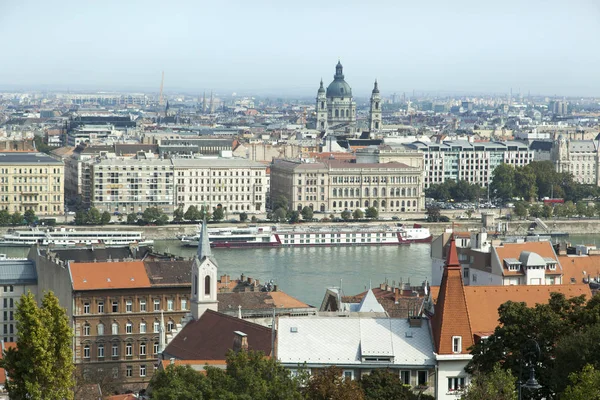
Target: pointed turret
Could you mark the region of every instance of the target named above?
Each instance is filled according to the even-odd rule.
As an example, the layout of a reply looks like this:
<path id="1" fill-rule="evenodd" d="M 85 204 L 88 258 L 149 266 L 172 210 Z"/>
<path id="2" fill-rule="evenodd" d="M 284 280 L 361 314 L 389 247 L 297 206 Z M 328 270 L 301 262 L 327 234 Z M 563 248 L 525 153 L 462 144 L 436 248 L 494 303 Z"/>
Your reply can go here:
<path id="1" fill-rule="evenodd" d="M 325 93 L 325 91 L 322 79 L 321 78 L 320 85 L 320 86 L 318 90 L 318 93 Z"/>
<path id="2" fill-rule="evenodd" d="M 197 251 L 197 256 L 200 262 L 205 257 L 212 258 L 212 251 L 211 251 L 209 238 L 207 230 L 207 222 L 205 217 L 202 223 Z"/>
<path id="3" fill-rule="evenodd" d="M 458 257 L 455 240 L 451 238 L 443 275 L 433 317 L 431 323 L 436 353 L 440 355 L 457 354 L 469 354 L 468 348 L 473 345 L 473 337 L 462 277 L 461 266 Z"/>
<path id="4" fill-rule="evenodd" d="M 378 87 L 377 79 L 376 81 L 375 79 L 374 85 L 374 89 L 372 91 L 373 94 L 380 93 Z"/>
<path id="5" fill-rule="evenodd" d="M 159 331 L 159 353 L 163 353 L 162 352 L 166 347 L 166 332 L 164 318 L 164 313 L 162 309 L 161 312 L 161 317 Z"/>

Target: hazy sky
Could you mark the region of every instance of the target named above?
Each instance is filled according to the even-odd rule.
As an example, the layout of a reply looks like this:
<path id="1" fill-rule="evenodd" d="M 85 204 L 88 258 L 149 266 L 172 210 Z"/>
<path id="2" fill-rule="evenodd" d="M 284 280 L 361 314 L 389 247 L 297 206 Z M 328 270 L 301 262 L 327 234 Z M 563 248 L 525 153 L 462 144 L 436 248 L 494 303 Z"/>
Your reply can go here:
<path id="1" fill-rule="evenodd" d="M 600 0 L 416 0 L 410 1 L 242 0 L 238 1 L 168 0 L 0 0 L 0 88 L 45 85 L 54 88 L 134 89 L 159 91 L 161 71 L 165 70 L 165 92 L 184 90 L 191 93 L 214 90 L 221 93 L 242 92 L 315 95 L 321 76 L 326 85 L 331 81 L 338 58 L 343 62 L 346 79 L 357 96 L 367 96 L 376 77 L 383 95 L 413 91 L 492 92 L 517 92 L 552 95 L 600 95 L 600 47 Z"/>

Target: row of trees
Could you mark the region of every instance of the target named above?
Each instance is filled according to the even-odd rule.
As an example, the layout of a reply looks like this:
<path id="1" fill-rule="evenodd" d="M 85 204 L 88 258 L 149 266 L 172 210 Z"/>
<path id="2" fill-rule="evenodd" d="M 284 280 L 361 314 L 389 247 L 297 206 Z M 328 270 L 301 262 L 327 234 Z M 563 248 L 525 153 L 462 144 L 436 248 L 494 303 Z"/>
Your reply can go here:
<path id="1" fill-rule="evenodd" d="M 149 207 L 140 215 L 135 213 L 131 213 L 127 215 L 127 224 L 148 225 L 166 225 L 169 221 L 169 216 L 163 212 L 160 208 L 156 207 Z"/>
<path id="2" fill-rule="evenodd" d="M 182 207 L 180 207 L 174 211 L 173 218 L 173 222 L 183 222 L 184 220 L 193 221 L 200 221 L 205 218 L 208 220 L 212 218 L 215 221 L 221 221 L 224 217 L 224 212 L 223 208 L 219 207 L 214 209 L 213 213 L 210 213 L 206 207 L 202 206 L 199 208 L 192 205 L 184 212 Z M 242 217 L 239 218 L 242 220 Z M 246 218 L 247 220 L 247 213 Z"/>
<path id="3" fill-rule="evenodd" d="M 76 211 L 74 221 L 76 225 L 104 225 L 110 223 L 111 219 L 111 215 L 106 211 L 100 214 L 99 210 L 93 207 L 86 211 L 80 210 Z"/>
<path id="4" fill-rule="evenodd" d="M 453 180 L 449 180 L 439 184 L 430 185 L 430 187 L 425 189 L 426 196 L 440 201 L 446 201 L 452 199 L 458 202 L 465 202 L 463 201 L 476 202 L 481 196 L 484 189 L 480 186 L 476 184 L 472 184 L 463 180 L 456 182 Z"/>
<path id="5" fill-rule="evenodd" d="M 508 302 L 499 307 L 499 325 L 490 337 L 474 345 L 471 351 L 473 357 L 468 366 L 469 372 L 490 377 L 497 376 L 498 368 L 510 374 L 513 382 L 519 379 L 519 371 L 524 370 L 523 379 L 529 378 L 525 374 L 527 369 L 522 367 L 523 362 L 531 361 L 531 354 L 535 355 L 534 365 L 536 378 L 543 387 L 535 393 L 523 392 L 524 398 L 574 400 L 600 398 L 600 296 L 595 296 L 586 302 L 584 295 L 568 299 L 562 294 L 553 293 L 548 304 L 538 304 L 534 307 L 529 307 L 524 303 Z M 531 340 L 535 340 L 539 345 L 539 354 Z M 487 398 L 515 398 L 491 396 Z"/>
<path id="6" fill-rule="evenodd" d="M 288 206 L 288 199 L 284 196 L 279 196 L 273 201 L 272 206 L 273 212 L 267 214 L 267 219 L 268 219 L 274 222 L 284 222 L 295 223 L 300 222 L 300 217 L 304 221 L 312 221 L 314 218 L 314 210 L 306 206 L 299 212 L 295 210 L 290 210 Z M 377 219 L 379 215 L 377 207 L 369 207 L 363 212 L 360 208 L 353 211 L 347 210 L 343 211 L 340 215 L 342 220 L 347 221 L 352 219 L 359 220 L 366 218 L 371 219 Z M 334 219 L 334 214 L 330 215 L 330 219 Z"/>
<path id="7" fill-rule="evenodd" d="M 7 226 L 11 225 L 14 226 L 27 224 L 30 225 L 35 223 L 38 219 L 34 211 L 30 209 L 26 210 L 23 215 L 18 211 L 11 214 L 9 211 L 4 209 L 5 210 L 0 210 L 0 226 Z"/>
<path id="8" fill-rule="evenodd" d="M 551 206 L 547 204 L 533 204 L 523 201 L 519 201 L 515 203 L 513 211 L 515 215 L 521 218 L 529 216 L 537 218 L 549 218 L 553 217 L 558 218 L 585 217 L 590 218 L 596 216 L 600 216 L 600 202 L 597 202 L 591 205 L 584 201 L 581 201 L 575 204 L 571 201 L 568 201 L 563 204 L 555 204 Z"/>
<path id="9" fill-rule="evenodd" d="M 567 201 L 577 202 L 585 198 L 595 198 L 600 196 L 600 189 L 595 185 L 586 185 L 575 182 L 571 173 L 565 172 L 556 172 L 554 164 L 550 161 L 537 161 L 522 167 L 514 167 L 508 164 L 500 164 L 493 172 L 490 187 L 490 192 L 493 198 L 509 201 L 514 198 L 519 198 L 528 201 L 545 197 L 563 198 Z"/>
<path id="10" fill-rule="evenodd" d="M 341 369 L 332 366 L 310 376 L 302 372 L 297 376 L 291 376 L 290 372 L 273 359 L 264 357 L 262 353 L 250 351 L 241 351 L 237 353 L 230 352 L 227 357 L 227 370 L 208 366 L 204 375 L 187 366 L 169 365 L 166 370 L 157 372 L 151 383 L 151 396 L 152 400 L 197 399 L 241 399 L 338 400 L 401 400 L 434 399 L 431 396 L 415 393 L 400 381 L 398 374 L 384 369 L 377 369 L 359 381 L 344 379 Z"/>

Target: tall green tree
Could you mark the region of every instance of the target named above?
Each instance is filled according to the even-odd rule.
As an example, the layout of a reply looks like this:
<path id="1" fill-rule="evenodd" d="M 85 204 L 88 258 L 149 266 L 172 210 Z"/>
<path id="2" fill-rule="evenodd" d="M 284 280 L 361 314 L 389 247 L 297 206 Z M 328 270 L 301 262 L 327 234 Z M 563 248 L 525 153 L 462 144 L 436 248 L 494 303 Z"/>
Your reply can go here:
<path id="1" fill-rule="evenodd" d="M 427 218 L 427 222 L 437 222 L 440 220 L 441 214 L 440 208 L 436 206 L 431 206 L 426 209 Z"/>
<path id="2" fill-rule="evenodd" d="M 11 215 L 11 224 L 14 225 L 22 225 L 23 223 L 23 217 L 21 213 L 17 211 Z"/>
<path id="3" fill-rule="evenodd" d="M 492 176 L 492 181 L 490 185 L 490 189 L 494 198 L 504 201 L 508 201 L 514 197 L 515 189 L 515 168 L 508 164 L 503 163 L 494 169 Z"/>
<path id="4" fill-rule="evenodd" d="M 365 393 L 365 398 L 369 400 L 412 400 L 417 398 L 408 385 L 404 385 L 399 378 L 398 374 L 386 369 L 374 369 L 370 374 L 362 377 L 360 381 L 360 385 Z"/>
<path id="5" fill-rule="evenodd" d="M 352 212 L 348 210 L 343 210 L 341 214 L 341 218 L 345 221 L 349 221 L 352 217 Z"/>
<path id="6" fill-rule="evenodd" d="M 4 210 L 0 210 L 0 225 L 2 226 L 9 225 L 11 221 L 11 216 L 8 210 L 6 209 L 2 209 Z"/>
<path id="7" fill-rule="evenodd" d="M 202 400 L 206 398 L 202 394 L 210 391 L 210 382 L 205 376 L 199 373 L 188 365 L 182 366 L 169 365 L 165 370 L 161 370 L 155 373 L 150 384 L 152 391 L 152 400 Z"/>
<path id="8" fill-rule="evenodd" d="M 72 347 L 72 333 L 66 313 L 52 292 L 46 293 L 39 308 L 33 295 L 29 293 L 22 296 L 18 304 L 16 316 L 17 324 L 17 349 L 9 349 L 0 364 L 8 371 L 10 378 L 7 382 L 7 387 L 10 397 L 14 399 L 51 400 L 73 400 L 74 370 Z"/>
<path id="9" fill-rule="evenodd" d="M 305 389 L 305 398 L 308 400 L 365 400 L 365 393 L 357 382 L 343 377 L 342 370 L 334 366 L 319 370 L 312 375 Z"/>
<path id="10" fill-rule="evenodd" d="M 287 218 L 289 223 L 298 223 L 300 220 L 300 214 L 299 212 L 295 210 L 291 210 L 290 212 L 289 210 L 286 216 Z"/>
<path id="11" fill-rule="evenodd" d="M 137 214 L 132 212 L 127 215 L 127 224 L 128 224 L 132 225 L 137 223 L 138 219 L 138 215 Z"/>
<path id="12" fill-rule="evenodd" d="M 183 221 L 184 219 L 184 212 L 182 207 L 181 206 L 174 210 L 173 215 L 173 221 L 179 223 Z"/>
<path id="13" fill-rule="evenodd" d="M 497 363 L 489 373 L 483 374 L 476 371 L 473 376 L 470 384 L 466 389 L 461 397 L 461 400 L 485 400 L 489 399 L 500 400 L 517 400 L 517 395 L 516 380 L 509 370 L 503 370 Z"/>
<path id="14" fill-rule="evenodd" d="M 537 197 L 538 190 L 536 186 L 536 177 L 535 172 L 531 167 L 525 166 L 526 167 L 516 168 L 514 176 L 515 181 L 514 185 L 514 189 L 516 197 L 520 197 L 524 200 L 529 202 L 533 200 Z"/>
<path id="15" fill-rule="evenodd" d="M 186 211 L 184 215 L 184 219 L 191 221 L 197 221 L 202 220 L 202 217 L 197 207 L 193 205 L 190 205 Z"/>
<path id="16" fill-rule="evenodd" d="M 105 225 L 110 223 L 111 219 L 111 216 L 109 212 L 108 211 L 104 211 L 101 215 L 101 219 L 100 221 L 101 225 Z"/>
<path id="17" fill-rule="evenodd" d="M 289 202 L 286 196 L 280 195 L 273 200 L 272 205 L 272 209 L 275 210 L 281 208 L 287 211 L 289 206 Z"/>
<path id="18" fill-rule="evenodd" d="M 212 216 L 213 220 L 218 221 L 222 220 L 224 217 L 224 211 L 222 207 L 217 207 L 214 211 Z"/>
<path id="19" fill-rule="evenodd" d="M 302 209 L 302 211 L 301 212 L 303 220 L 308 221 L 312 220 L 314 214 L 312 209 L 310 207 L 306 206 Z"/>
<path id="20" fill-rule="evenodd" d="M 561 400 L 600 400 L 600 371 L 595 369 L 593 365 L 586 365 L 581 372 L 573 373 L 570 375 L 571 385 L 568 386 L 565 391 L 560 397 Z"/>
<path id="21" fill-rule="evenodd" d="M 38 218 L 37 218 L 34 210 L 32 209 L 27 209 L 24 213 L 24 215 L 23 216 L 26 222 L 26 223 L 30 225 L 35 223 L 36 222 Z"/>
<path id="22" fill-rule="evenodd" d="M 169 218 L 160 208 L 156 207 L 149 207 L 144 210 L 142 215 L 142 219 L 146 224 L 150 224 L 163 225 L 168 223 Z"/>
<path id="23" fill-rule="evenodd" d="M 242 212 L 239 214 L 239 218 L 240 222 L 244 222 L 248 220 L 248 214 L 244 212 Z"/>
<path id="24" fill-rule="evenodd" d="M 364 218 L 364 214 L 362 210 L 357 208 L 357 209 L 353 211 L 353 217 L 355 220 L 359 220 Z"/>
<path id="25" fill-rule="evenodd" d="M 79 211 L 76 211 L 74 220 L 76 225 L 85 225 L 87 219 L 86 212 L 82 210 L 77 210 Z"/>
<path id="26" fill-rule="evenodd" d="M 94 207 L 93 207 L 88 210 L 86 217 L 86 224 L 95 225 L 99 225 L 101 222 L 101 215 L 98 209 Z"/>
<path id="27" fill-rule="evenodd" d="M 378 211 L 378 209 L 374 207 L 370 207 L 366 209 L 365 213 L 365 217 L 371 219 L 377 219 L 379 214 Z"/>

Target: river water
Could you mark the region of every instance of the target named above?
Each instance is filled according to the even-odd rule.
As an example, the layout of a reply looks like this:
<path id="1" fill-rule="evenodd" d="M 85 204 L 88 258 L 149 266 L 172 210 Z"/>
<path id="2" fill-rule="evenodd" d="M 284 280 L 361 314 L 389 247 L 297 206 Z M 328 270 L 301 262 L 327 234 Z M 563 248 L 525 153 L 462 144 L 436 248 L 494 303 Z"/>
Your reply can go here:
<path id="1" fill-rule="evenodd" d="M 351 295 L 362 292 L 371 285 L 376 288 L 387 279 L 389 283 L 410 280 L 411 284 L 418 285 L 431 276 L 430 244 L 413 244 L 408 246 L 310 247 L 298 248 L 214 249 L 219 268 L 219 275 L 228 274 L 233 278 L 239 278 L 241 274 L 264 282 L 272 279 L 279 289 L 311 305 L 319 307 L 327 287 L 342 285 L 344 294 Z M 166 252 L 185 257 L 193 257 L 196 249 L 181 247 L 178 241 L 170 240 L 157 240 L 154 247 L 157 252 Z M 570 236 L 569 241 L 575 244 L 600 244 L 600 236 Z M 11 257 L 25 257 L 30 249 L 4 247 L 0 251 Z"/>

